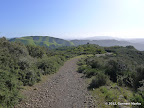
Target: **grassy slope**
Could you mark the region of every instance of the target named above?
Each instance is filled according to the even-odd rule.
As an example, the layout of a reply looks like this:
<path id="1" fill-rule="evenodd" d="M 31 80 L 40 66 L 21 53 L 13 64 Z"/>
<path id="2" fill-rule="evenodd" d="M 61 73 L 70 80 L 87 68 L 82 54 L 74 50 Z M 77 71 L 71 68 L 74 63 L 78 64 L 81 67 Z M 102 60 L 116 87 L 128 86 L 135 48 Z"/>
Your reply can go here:
<path id="1" fill-rule="evenodd" d="M 109 102 L 116 102 L 118 104 L 118 102 L 123 103 L 129 103 L 128 99 L 129 99 L 133 96 L 133 92 L 130 88 L 126 87 L 122 87 L 117 85 L 116 83 L 110 82 L 109 81 L 109 85 L 102 86 L 98 88 L 96 88 L 92 90 L 90 90 L 90 92 L 94 98 L 95 100 L 95 104 L 96 104 L 98 108 L 116 108 L 114 107 L 118 108 L 118 105 L 117 106 L 111 105 L 106 105 L 111 103 L 107 103 Z M 88 83 L 86 84 L 90 84 L 91 80 L 92 82 L 93 76 L 92 78 L 88 78 L 86 82 Z M 129 107 L 131 107 L 131 105 L 126 106 Z"/>
<path id="2" fill-rule="evenodd" d="M 28 44 L 31 45 L 36 45 L 45 46 L 51 48 L 53 48 L 63 46 L 73 46 L 74 44 L 72 42 L 57 38 L 46 36 L 26 36 L 28 37 L 14 38 L 9 40 L 9 41 L 14 42 L 14 41 L 21 42 L 26 45 Z"/>

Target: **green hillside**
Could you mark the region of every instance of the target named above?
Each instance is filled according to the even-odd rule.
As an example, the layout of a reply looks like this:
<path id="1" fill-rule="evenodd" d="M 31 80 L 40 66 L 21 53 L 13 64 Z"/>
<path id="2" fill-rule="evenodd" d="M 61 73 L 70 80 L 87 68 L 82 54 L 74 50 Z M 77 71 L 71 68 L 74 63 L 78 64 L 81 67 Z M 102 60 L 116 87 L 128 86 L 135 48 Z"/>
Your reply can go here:
<path id="1" fill-rule="evenodd" d="M 28 37 L 14 38 L 13 38 L 8 41 L 13 42 L 18 41 L 16 42 L 21 42 L 26 45 L 34 45 L 34 46 L 38 45 L 47 47 L 51 48 L 55 48 L 63 46 L 73 46 L 74 45 L 73 42 L 67 41 L 62 39 L 46 36 L 26 36 Z"/>

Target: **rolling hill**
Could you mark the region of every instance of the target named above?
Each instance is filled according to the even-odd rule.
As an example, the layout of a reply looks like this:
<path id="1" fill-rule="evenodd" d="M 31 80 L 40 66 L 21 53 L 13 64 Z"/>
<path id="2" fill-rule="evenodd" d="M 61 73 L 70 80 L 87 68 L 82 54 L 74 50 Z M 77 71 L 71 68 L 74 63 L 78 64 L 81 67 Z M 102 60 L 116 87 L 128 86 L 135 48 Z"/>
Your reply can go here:
<path id="1" fill-rule="evenodd" d="M 70 41 L 74 43 L 74 45 L 78 46 L 76 45 L 81 45 L 89 43 L 90 44 L 96 44 L 100 46 L 110 47 L 111 46 L 125 46 L 132 45 L 133 46 L 138 50 L 144 51 L 143 44 L 137 43 L 132 43 L 127 41 L 123 41 L 112 39 L 108 39 L 104 40 L 72 40 Z"/>
<path id="2" fill-rule="evenodd" d="M 137 50 L 144 51 L 144 44 L 139 43 L 135 43 L 125 40 L 127 41 L 112 39 L 107 39 L 103 40 L 105 39 L 99 40 L 70 40 L 70 41 L 58 38 L 47 36 L 25 36 L 27 37 L 13 38 L 8 40 L 11 42 L 16 42 L 14 41 L 20 42 L 26 45 L 32 45 L 36 46 L 37 45 L 41 46 L 45 46 L 52 49 L 52 48 L 56 48 L 64 46 L 74 46 L 83 45 L 88 43 L 92 44 L 96 44 L 100 46 L 106 46 L 104 47 L 115 46 L 126 46 L 130 45 L 134 46 Z"/>
<path id="3" fill-rule="evenodd" d="M 27 37 L 15 38 L 9 39 L 10 42 L 16 42 L 14 41 L 19 42 L 20 42 L 26 45 L 28 44 L 31 45 L 36 45 L 45 46 L 51 48 L 55 48 L 63 46 L 73 46 L 74 44 L 72 42 L 65 40 L 57 38 L 46 36 L 25 36 Z"/>

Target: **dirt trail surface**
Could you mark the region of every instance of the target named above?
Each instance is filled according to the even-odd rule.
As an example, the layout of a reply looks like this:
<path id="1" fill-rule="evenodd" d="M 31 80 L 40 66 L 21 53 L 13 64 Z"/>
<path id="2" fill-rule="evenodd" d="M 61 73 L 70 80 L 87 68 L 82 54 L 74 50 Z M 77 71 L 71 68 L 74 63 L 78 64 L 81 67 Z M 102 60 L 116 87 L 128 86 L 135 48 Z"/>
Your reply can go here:
<path id="1" fill-rule="evenodd" d="M 73 58 L 69 60 L 59 69 L 59 71 L 50 78 L 48 78 L 48 80 L 40 85 L 37 85 L 35 89 L 27 91 L 24 91 L 23 93 L 27 98 L 24 100 L 18 105 L 14 108 L 95 108 L 94 102 L 92 97 L 87 90 L 86 84 L 84 79 L 82 78 L 82 74 L 76 72 L 77 66 L 76 64 L 78 60 L 78 58 Z"/>

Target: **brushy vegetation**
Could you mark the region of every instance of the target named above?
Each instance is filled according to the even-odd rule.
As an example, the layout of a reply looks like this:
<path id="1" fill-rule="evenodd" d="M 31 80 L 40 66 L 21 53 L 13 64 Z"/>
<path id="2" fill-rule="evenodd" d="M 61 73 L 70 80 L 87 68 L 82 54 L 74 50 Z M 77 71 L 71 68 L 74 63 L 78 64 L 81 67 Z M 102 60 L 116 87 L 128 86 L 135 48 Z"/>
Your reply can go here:
<path id="1" fill-rule="evenodd" d="M 94 44 L 87 44 L 83 45 L 80 45 L 76 47 L 72 46 L 74 47 L 69 47 L 67 46 L 58 48 L 53 51 L 59 52 L 58 53 L 63 55 L 64 54 L 68 56 L 69 57 L 81 55 L 87 55 L 91 54 L 95 55 L 96 54 L 100 54 L 105 53 L 105 52 L 104 48 Z"/>
<path id="2" fill-rule="evenodd" d="M 20 96 L 19 92 L 22 86 L 26 86 L 27 85 L 31 86 L 37 82 L 39 82 L 41 79 L 41 75 L 51 74 L 52 73 L 56 72 L 61 65 L 63 65 L 64 61 L 66 60 L 64 55 L 57 55 L 53 53 L 53 55 L 51 55 L 49 54 L 47 49 L 44 47 L 29 45 L 26 46 L 20 43 L 14 42 L 12 43 L 8 41 L 4 38 L 1 38 L 0 41 L 0 108 L 13 107 L 17 102 L 21 100 L 21 96 Z"/>
<path id="3" fill-rule="evenodd" d="M 132 46 L 121 47 L 117 46 L 104 48 L 97 45 L 92 44 L 88 44 L 82 45 L 75 47 L 71 47 L 67 46 L 51 50 L 41 44 L 39 44 L 43 46 L 37 46 L 33 43 L 39 43 L 39 41 L 45 41 L 62 44 L 62 40 L 55 40 L 52 38 L 27 37 L 26 38 L 22 38 L 23 42 L 29 42 L 24 44 L 17 42 L 10 42 L 5 39 L 7 38 L 1 38 L 0 41 L 0 107 L 4 108 L 6 107 L 11 108 L 23 98 L 19 93 L 23 86 L 31 86 L 40 81 L 42 75 L 45 75 L 55 73 L 59 68 L 67 59 L 80 55 L 87 55 L 91 54 L 92 55 L 82 59 L 78 62 L 79 67 L 78 70 L 80 73 L 84 73 L 85 77 L 92 79 L 90 84 L 89 89 L 98 89 L 101 95 L 107 101 L 112 101 L 119 100 L 119 98 L 115 92 L 116 91 L 121 91 L 125 101 L 139 102 L 139 103 L 143 104 L 139 107 L 144 108 L 144 52 L 138 51 Z M 133 93 L 128 94 L 122 87 L 129 87 Z M 26 39 L 30 41 L 33 38 L 34 42 L 25 41 Z M 46 44 L 49 46 L 48 44 L 44 42 Z M 114 86 L 111 84 L 115 84 Z"/>
<path id="4" fill-rule="evenodd" d="M 92 56 L 81 59 L 78 63 L 79 67 L 78 70 L 80 73 L 84 73 L 86 77 L 91 78 L 92 78 L 89 88 L 98 88 L 105 85 L 106 86 L 110 85 L 110 82 L 115 83 L 118 85 L 116 86 L 126 87 L 130 88 L 133 93 L 133 95 L 127 100 L 134 102 L 138 102 L 142 104 L 142 105 L 138 107 L 144 107 L 144 52 L 140 51 L 137 51 L 134 47 L 130 46 L 122 47 L 116 46 L 118 47 L 109 47 L 104 49 L 108 52 L 110 52 L 106 54 L 101 56 L 97 55 Z M 109 98 L 114 94 L 107 92 L 106 95 L 108 95 L 106 99 L 108 101 L 115 101 L 111 99 L 107 99 Z M 115 100 L 116 102 L 116 98 L 114 98 Z"/>
<path id="5" fill-rule="evenodd" d="M 22 99 L 22 97 L 19 92 L 23 87 L 24 86 L 31 86 L 40 81 L 41 80 L 41 76 L 44 75 L 55 73 L 64 62 L 68 59 L 78 55 L 96 54 L 105 52 L 104 49 L 96 45 L 88 45 L 90 44 L 73 47 L 62 47 L 57 49 L 51 50 L 44 46 L 37 46 L 32 44 L 34 42 L 30 42 L 31 44 L 27 44 L 25 45 L 21 43 L 17 42 L 10 42 L 3 37 L 4 38 L 0 38 L 0 108 L 10 108 L 12 107 Z M 45 39 L 37 37 L 28 37 L 24 38 L 21 38 L 24 40 L 29 38 L 31 39 L 32 38 L 36 41 L 43 40 L 44 41 L 49 39 L 50 42 L 53 42 L 54 40 L 53 38 L 48 38 L 44 37 Z M 55 40 L 57 43 L 61 43 L 61 40 Z"/>

